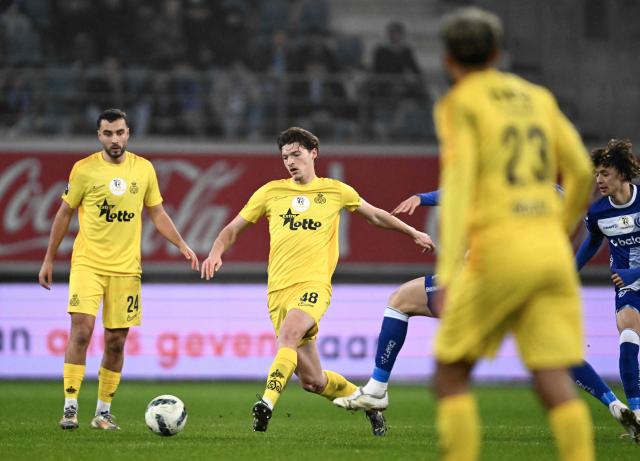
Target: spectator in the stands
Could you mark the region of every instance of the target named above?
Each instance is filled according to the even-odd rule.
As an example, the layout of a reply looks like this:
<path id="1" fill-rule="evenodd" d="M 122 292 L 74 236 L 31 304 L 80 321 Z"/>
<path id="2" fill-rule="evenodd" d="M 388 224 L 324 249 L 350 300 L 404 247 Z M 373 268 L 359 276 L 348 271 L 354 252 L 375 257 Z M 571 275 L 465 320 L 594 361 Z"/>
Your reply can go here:
<path id="1" fill-rule="evenodd" d="M 2 54 L 4 54 L 5 63 L 11 66 L 31 66 L 40 64 L 42 60 L 42 55 L 41 38 L 33 23 L 30 18 L 23 13 L 19 2 L 15 1 L 10 4 L 5 12 L 0 18 L 0 27 L 2 31 L 2 40 L 4 47 Z"/>

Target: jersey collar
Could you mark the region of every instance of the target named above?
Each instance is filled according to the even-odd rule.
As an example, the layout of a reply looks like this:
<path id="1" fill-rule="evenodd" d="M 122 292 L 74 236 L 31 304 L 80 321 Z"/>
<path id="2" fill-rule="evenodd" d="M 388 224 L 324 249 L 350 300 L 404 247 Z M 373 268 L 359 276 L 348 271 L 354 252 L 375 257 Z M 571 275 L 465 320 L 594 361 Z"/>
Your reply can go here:
<path id="1" fill-rule="evenodd" d="M 632 195 L 630 199 L 627 203 L 621 205 L 615 204 L 611 198 L 612 197 L 608 197 L 610 203 L 612 207 L 619 209 L 628 207 L 629 206 L 635 201 L 637 192 L 637 187 L 635 184 L 631 184 L 633 190 L 632 191 Z"/>

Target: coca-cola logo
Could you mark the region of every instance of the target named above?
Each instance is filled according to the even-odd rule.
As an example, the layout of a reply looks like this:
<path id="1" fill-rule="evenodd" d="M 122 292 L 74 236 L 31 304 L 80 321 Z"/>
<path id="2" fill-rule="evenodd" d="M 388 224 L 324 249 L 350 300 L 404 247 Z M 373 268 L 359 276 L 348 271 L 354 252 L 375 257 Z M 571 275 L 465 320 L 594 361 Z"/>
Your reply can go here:
<path id="1" fill-rule="evenodd" d="M 187 242 L 198 253 L 208 252 L 215 236 L 229 218 L 230 206 L 215 202 L 221 190 L 237 181 L 244 171 L 243 165 L 233 165 L 223 160 L 214 162 L 204 167 L 180 159 L 168 160 L 159 159 L 153 161 L 162 192 L 166 199 L 164 207 Z M 42 159 L 31 157 L 20 159 L 10 164 L 0 172 L 0 217 L 1 223 L 0 258 L 13 258 L 35 250 L 46 250 L 52 223 L 60 202 L 60 197 L 67 185 L 67 177 L 62 177 L 46 186 L 43 176 L 45 166 Z M 179 255 L 178 250 L 158 233 L 151 222 L 144 222 L 142 236 L 142 254 L 149 256 L 163 250 L 172 255 Z M 68 256 L 72 248 L 74 236 L 78 229 L 77 218 L 70 222 L 70 232 L 61 242 L 58 252 L 59 256 Z"/>

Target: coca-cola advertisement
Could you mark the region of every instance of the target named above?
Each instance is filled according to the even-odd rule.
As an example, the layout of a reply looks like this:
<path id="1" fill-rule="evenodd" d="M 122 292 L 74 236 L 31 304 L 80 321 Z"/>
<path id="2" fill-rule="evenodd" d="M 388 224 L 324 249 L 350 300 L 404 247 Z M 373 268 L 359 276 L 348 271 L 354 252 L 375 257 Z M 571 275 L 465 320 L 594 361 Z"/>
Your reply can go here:
<path id="1" fill-rule="evenodd" d="M 136 152 L 152 161 L 157 173 L 166 209 L 187 242 L 202 259 L 208 253 L 216 235 L 240 210 L 254 191 L 268 181 L 289 177 L 276 151 L 247 153 L 171 152 L 159 149 L 154 153 Z M 0 156 L 0 276 L 36 273 L 46 250 L 51 225 L 74 163 L 90 153 L 35 152 L 3 152 Z M 342 180 L 356 189 L 366 201 L 390 211 L 409 195 L 437 189 L 439 159 L 434 152 L 384 153 L 377 149 L 375 153 L 359 152 L 321 152 L 316 162 L 317 175 Z M 343 211 L 340 232 L 340 270 L 365 273 L 378 272 L 393 273 L 395 269 L 419 273 L 432 269 L 435 256 L 421 253 L 411 240 L 400 234 L 375 228 L 357 216 Z M 265 218 L 243 233 L 237 243 L 225 253 L 225 271 L 263 272 L 268 255 L 268 233 Z M 184 273 L 184 262 L 178 251 L 159 234 L 149 220 L 145 217 L 142 232 L 143 270 L 165 273 Z M 438 207 L 421 207 L 411 216 L 402 214 L 401 219 L 433 236 L 437 244 Z M 68 265 L 78 224 L 74 218 L 57 254 L 58 267 Z M 600 272 L 607 271 L 607 251 L 601 251 L 589 265 Z M 575 236 L 576 243 L 581 240 L 583 230 Z"/>
<path id="2" fill-rule="evenodd" d="M 138 153 L 151 160 L 157 172 L 165 208 L 187 242 L 201 258 L 207 254 L 216 235 L 240 210 L 254 191 L 269 180 L 289 177 L 277 152 L 267 154 L 263 153 L 150 153 Z M 39 266 L 46 249 L 52 222 L 59 205 L 73 164 L 88 154 L 53 152 L 4 152 L 0 157 L 0 272 L 7 274 L 26 267 L 31 271 Z M 437 188 L 438 170 L 438 156 L 411 154 L 403 155 L 354 153 L 345 154 L 321 152 L 316 163 L 318 175 L 342 180 L 356 189 L 366 201 L 391 211 L 400 201 L 415 193 Z M 400 234 L 375 228 L 356 215 L 344 211 L 341 221 L 340 248 L 342 265 L 361 267 L 384 264 L 423 267 L 434 264 L 434 256 L 422 253 L 411 240 Z M 264 265 L 268 256 L 268 233 L 266 223 L 264 218 L 248 229 L 225 255 L 225 268 L 236 263 L 247 267 L 254 263 Z M 168 263 L 184 263 L 178 251 L 157 232 L 147 218 L 143 225 L 142 245 L 143 269 L 163 267 L 173 270 L 176 266 Z M 437 209 L 425 207 L 401 218 L 435 236 Z M 78 225 L 75 218 L 58 251 L 57 261 L 68 263 Z"/>

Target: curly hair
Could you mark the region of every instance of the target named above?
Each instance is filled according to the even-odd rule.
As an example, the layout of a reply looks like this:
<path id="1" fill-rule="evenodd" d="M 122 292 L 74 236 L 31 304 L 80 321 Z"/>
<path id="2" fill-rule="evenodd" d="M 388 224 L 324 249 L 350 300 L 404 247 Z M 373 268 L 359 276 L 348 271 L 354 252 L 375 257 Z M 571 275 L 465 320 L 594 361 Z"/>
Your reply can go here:
<path id="1" fill-rule="evenodd" d="M 631 181 L 640 175 L 640 165 L 632 151 L 632 143 L 627 139 L 612 139 L 608 142 L 606 147 L 597 148 L 593 150 L 591 156 L 594 167 L 610 167 L 614 168 L 618 171 L 625 181 Z"/>

